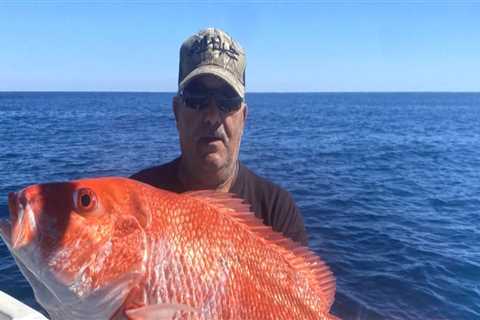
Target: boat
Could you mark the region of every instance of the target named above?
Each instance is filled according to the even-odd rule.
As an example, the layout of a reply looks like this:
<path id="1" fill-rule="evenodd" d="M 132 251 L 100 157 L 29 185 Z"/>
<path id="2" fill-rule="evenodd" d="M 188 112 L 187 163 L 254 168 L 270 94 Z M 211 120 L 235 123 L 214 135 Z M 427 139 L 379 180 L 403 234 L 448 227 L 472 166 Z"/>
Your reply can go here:
<path id="1" fill-rule="evenodd" d="M 0 290 L 0 320 L 49 320 L 44 315 L 11 296 L 4 292 Z"/>

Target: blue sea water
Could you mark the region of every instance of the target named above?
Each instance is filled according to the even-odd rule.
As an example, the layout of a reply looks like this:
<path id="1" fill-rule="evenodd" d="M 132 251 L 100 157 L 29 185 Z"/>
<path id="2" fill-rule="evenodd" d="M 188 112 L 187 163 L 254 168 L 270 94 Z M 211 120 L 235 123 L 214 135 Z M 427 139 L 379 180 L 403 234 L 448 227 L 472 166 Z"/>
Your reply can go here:
<path id="1" fill-rule="evenodd" d="M 249 113 L 241 150 L 241 160 L 253 170 L 289 190 L 303 213 L 310 237 L 310 245 L 331 267 L 337 279 L 337 293 L 332 312 L 345 319 L 480 319 L 480 94 L 468 93 L 259 93 L 248 95 Z M 7 217 L 7 194 L 33 183 L 112 175 L 129 175 L 142 168 L 169 161 L 179 154 L 178 140 L 171 105 L 172 93 L 0 93 L 0 216 Z M 37 308 L 31 289 L 18 270 L 4 244 L 0 242 L 0 289 Z"/>

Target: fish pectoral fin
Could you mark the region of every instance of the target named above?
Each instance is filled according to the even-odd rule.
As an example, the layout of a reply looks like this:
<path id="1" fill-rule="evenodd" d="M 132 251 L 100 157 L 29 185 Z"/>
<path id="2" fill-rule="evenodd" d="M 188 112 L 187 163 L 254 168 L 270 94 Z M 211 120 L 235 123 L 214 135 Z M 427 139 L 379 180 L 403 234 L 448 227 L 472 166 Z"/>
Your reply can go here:
<path id="1" fill-rule="evenodd" d="M 126 310 L 125 312 L 129 320 L 170 320 L 174 318 L 175 313 L 179 311 L 192 312 L 198 311 L 194 308 L 185 304 L 174 304 L 164 303 L 160 304 L 150 305 L 138 308 Z"/>

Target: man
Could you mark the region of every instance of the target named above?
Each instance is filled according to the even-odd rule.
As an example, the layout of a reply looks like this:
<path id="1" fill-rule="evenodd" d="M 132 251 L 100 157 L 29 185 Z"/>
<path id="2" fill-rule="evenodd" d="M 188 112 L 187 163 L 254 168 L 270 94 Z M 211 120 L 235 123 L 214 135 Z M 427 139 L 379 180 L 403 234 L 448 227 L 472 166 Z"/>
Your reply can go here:
<path id="1" fill-rule="evenodd" d="M 263 220 L 265 224 L 272 226 L 274 230 L 282 232 L 288 237 L 307 246 L 307 237 L 302 216 L 289 193 L 272 183 L 254 174 L 238 160 L 240 144 L 247 115 L 247 106 L 244 101 L 245 91 L 245 54 L 240 45 L 222 30 L 209 28 L 199 32 L 186 40 L 181 47 L 180 54 L 178 92 L 173 101 L 173 109 L 180 140 L 181 156 L 169 163 L 143 170 L 130 177 L 156 187 L 180 193 L 191 190 L 208 189 L 236 194 L 250 203 L 256 216 Z"/>

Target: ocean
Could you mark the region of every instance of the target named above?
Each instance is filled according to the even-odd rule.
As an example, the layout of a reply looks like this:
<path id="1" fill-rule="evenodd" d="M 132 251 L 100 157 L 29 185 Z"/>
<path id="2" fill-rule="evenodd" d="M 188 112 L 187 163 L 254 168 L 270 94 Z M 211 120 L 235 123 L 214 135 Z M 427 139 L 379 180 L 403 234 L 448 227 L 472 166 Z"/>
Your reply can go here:
<path id="1" fill-rule="evenodd" d="M 480 319 L 480 93 L 253 93 L 246 96 L 249 109 L 240 158 L 249 168 L 290 191 L 304 216 L 310 239 L 309 244 L 331 267 L 337 279 L 337 295 L 331 312 L 344 319 Z M 112 175 L 127 176 L 143 168 L 169 161 L 179 155 L 179 145 L 171 104 L 173 93 L 53 93 L 0 93 L 0 217 L 8 216 L 7 193 L 35 183 Z M 0 289 L 38 309 L 31 290 L 2 242 L 0 246 Z"/>

